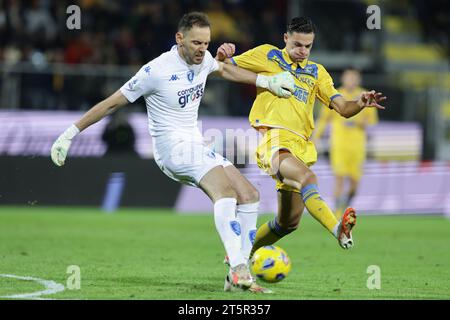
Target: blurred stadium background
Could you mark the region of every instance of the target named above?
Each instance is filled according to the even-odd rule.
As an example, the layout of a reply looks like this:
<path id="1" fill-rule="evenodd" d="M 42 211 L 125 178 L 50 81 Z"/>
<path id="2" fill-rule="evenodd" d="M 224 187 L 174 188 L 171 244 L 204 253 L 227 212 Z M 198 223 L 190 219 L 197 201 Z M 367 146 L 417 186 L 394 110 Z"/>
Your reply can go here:
<path id="1" fill-rule="evenodd" d="M 31 1 L 3 0 L 0 4 L 0 165 L 2 172 L 0 179 L 0 203 L 19 205 L 85 205 L 96 206 L 104 204 L 108 187 L 123 195 L 119 200 L 121 206 L 139 206 L 174 207 L 180 211 L 211 211 L 210 203 L 198 190 L 181 186 L 165 177 L 152 161 L 151 139 L 147 132 L 145 107 L 143 99 L 126 108 L 127 112 L 93 126 L 75 140 L 67 165 L 63 169 L 52 166 L 48 152 L 56 137 L 85 111 L 120 87 L 144 64 L 172 46 L 178 20 L 184 12 L 200 10 L 208 13 L 212 23 L 212 40 L 210 51 L 214 54 L 221 42 L 235 42 L 238 54 L 259 44 L 268 43 L 283 47 L 282 35 L 287 21 L 294 16 L 305 15 L 312 17 L 318 29 L 311 59 L 321 63 L 328 69 L 339 87 L 341 73 L 347 66 L 362 70 L 364 87 L 379 90 L 388 95 L 387 110 L 379 112 L 380 124 L 370 129 L 366 172 L 354 205 L 367 213 L 450 213 L 450 111 L 449 18 L 446 0 L 352 1 L 317 0 L 313 1 L 230 0 L 216 1 L 109 1 L 99 0 L 65 1 L 35 0 Z M 254 135 L 246 120 L 255 92 L 251 86 L 235 84 L 211 77 L 199 112 L 204 133 L 208 129 L 222 132 L 222 152 L 234 159 L 245 157 L 239 165 L 247 176 L 262 189 L 262 212 L 273 212 L 277 209 L 271 179 L 260 173 L 253 162 L 252 144 L 225 133 L 227 128 L 247 130 L 244 135 Z M 327 157 L 327 135 L 319 146 L 320 158 L 315 166 L 325 198 L 331 199 L 333 180 Z M 69 16 L 65 9 L 73 3 L 81 8 L 81 30 L 69 30 L 65 24 Z M 367 6 L 377 4 L 381 13 L 381 30 L 366 28 Z M 108 144 L 117 144 L 117 129 L 126 141 L 124 147 L 134 147 L 135 153 L 108 151 Z M 63 188 L 54 189 L 66 181 L 72 182 Z"/>
<path id="2" fill-rule="evenodd" d="M 65 284 L 67 265 L 81 266 L 83 290 L 47 291 L 62 299 L 231 299 L 377 299 L 449 299 L 450 263 L 448 253 L 450 217 L 450 89 L 448 0 L 349 1 L 310 0 L 160 0 L 79 0 L 0 0 L 0 298 L 39 298 L 43 291 L 25 296 L 16 294 L 43 288 L 38 283 L 19 277 L 29 275 Z M 303 219 L 300 232 L 279 241 L 292 258 L 293 270 L 288 279 L 276 285 L 274 298 L 221 292 L 224 272 L 222 247 L 213 226 L 212 215 L 198 215 L 212 212 L 211 202 L 197 189 L 183 186 L 167 178 L 154 163 L 151 139 L 148 133 L 144 100 L 140 99 L 121 112 L 92 126 L 75 139 L 65 166 L 61 168 L 52 163 L 49 154 L 54 140 L 89 108 L 119 88 L 144 64 L 173 46 L 177 22 L 183 13 L 196 10 L 207 11 L 212 23 L 212 55 L 222 42 L 235 42 L 238 54 L 260 44 L 269 43 L 282 47 L 286 22 L 298 15 L 310 16 L 318 28 L 311 59 L 325 65 L 339 87 L 341 73 L 347 66 L 362 70 L 363 86 L 387 94 L 386 110 L 379 112 L 380 123 L 369 130 L 368 161 L 354 205 L 360 214 L 356 248 L 350 252 L 341 251 L 321 226 L 312 219 Z M 200 125 L 206 137 L 214 139 L 215 146 L 233 161 L 261 192 L 261 213 L 273 214 L 276 210 L 276 195 L 272 179 L 261 173 L 253 162 L 256 132 L 249 127 L 247 118 L 255 93 L 255 88 L 210 77 L 200 110 Z M 325 133 L 319 147 L 319 161 L 313 167 L 318 176 L 322 195 L 331 203 L 334 179 L 328 160 L 328 137 Z M 382 268 L 383 290 L 368 290 L 366 268 L 374 264 Z M 74 4 L 81 8 L 81 30 L 69 30 L 66 25 L 68 6 Z M 379 5 L 382 29 L 369 30 L 366 26 L 368 5 Z M 103 214 L 119 208 L 118 214 Z"/>

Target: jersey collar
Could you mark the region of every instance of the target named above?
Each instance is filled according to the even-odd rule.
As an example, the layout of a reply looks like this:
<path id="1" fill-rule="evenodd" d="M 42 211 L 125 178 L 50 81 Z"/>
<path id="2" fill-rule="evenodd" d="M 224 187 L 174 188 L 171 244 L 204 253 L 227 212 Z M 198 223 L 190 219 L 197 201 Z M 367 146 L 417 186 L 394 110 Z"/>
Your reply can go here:
<path id="1" fill-rule="evenodd" d="M 171 51 L 173 51 L 175 56 L 176 56 L 179 62 L 184 65 L 189 67 L 190 65 L 187 64 L 187 63 L 182 57 L 179 53 L 178 51 L 178 47 L 179 46 L 175 45 L 173 47 L 172 45 Z"/>
<path id="2" fill-rule="evenodd" d="M 308 59 L 303 60 L 301 63 L 294 63 L 291 59 L 285 47 L 282 51 L 282 54 L 285 61 L 293 67 L 297 68 L 300 67 L 303 69 L 305 68 L 308 62 Z"/>

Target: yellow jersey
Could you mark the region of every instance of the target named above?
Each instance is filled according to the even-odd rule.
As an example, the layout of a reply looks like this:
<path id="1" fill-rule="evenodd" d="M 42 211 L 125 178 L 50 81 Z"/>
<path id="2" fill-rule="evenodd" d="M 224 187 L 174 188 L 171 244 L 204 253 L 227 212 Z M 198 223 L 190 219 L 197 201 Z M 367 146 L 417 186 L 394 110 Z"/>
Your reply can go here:
<path id="1" fill-rule="evenodd" d="M 233 64 L 248 70 L 265 75 L 273 75 L 284 71 L 288 71 L 295 77 L 295 93 L 288 99 L 280 98 L 265 89 L 257 88 L 257 96 L 253 104 L 249 117 L 250 124 L 256 129 L 269 128 L 283 128 L 303 137 L 307 141 L 310 137 L 314 128 L 313 108 L 317 97 L 324 105 L 329 106 L 332 100 L 341 94 L 335 88 L 331 77 L 324 67 L 320 64 L 305 59 L 302 63 L 296 63 L 291 60 L 286 49 L 280 49 L 272 45 L 264 44 L 230 59 Z"/>

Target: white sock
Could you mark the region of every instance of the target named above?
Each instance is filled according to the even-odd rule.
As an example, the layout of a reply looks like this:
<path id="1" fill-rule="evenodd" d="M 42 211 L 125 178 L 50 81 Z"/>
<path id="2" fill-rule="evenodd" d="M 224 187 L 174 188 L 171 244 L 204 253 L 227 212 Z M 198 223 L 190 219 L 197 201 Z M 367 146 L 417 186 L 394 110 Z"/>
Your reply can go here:
<path id="1" fill-rule="evenodd" d="M 237 221 L 236 214 L 236 204 L 237 202 L 235 198 L 223 198 L 215 202 L 214 207 L 214 217 L 216 228 L 220 236 L 228 256 L 231 268 L 246 262 L 244 257 L 241 252 L 241 234 L 239 222 Z"/>
<path id="2" fill-rule="evenodd" d="M 255 238 L 258 213 L 259 201 L 254 203 L 246 204 L 242 204 L 237 206 L 237 217 L 241 227 L 241 251 L 246 260 L 248 260 L 253 244 Z"/>

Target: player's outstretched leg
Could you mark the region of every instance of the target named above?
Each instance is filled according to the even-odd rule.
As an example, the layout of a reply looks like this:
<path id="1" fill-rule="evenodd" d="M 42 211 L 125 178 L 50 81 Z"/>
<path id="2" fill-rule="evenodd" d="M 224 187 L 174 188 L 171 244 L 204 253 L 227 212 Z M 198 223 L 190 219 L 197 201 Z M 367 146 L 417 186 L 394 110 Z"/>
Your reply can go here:
<path id="1" fill-rule="evenodd" d="M 232 165 L 229 165 L 224 168 L 226 174 L 230 181 L 232 188 L 236 191 L 238 203 L 236 213 L 237 220 L 240 226 L 241 234 L 241 252 L 248 261 L 255 237 L 257 227 L 257 223 L 259 203 L 259 192 L 250 182 L 247 178 L 243 176 L 237 168 Z"/>
<path id="2" fill-rule="evenodd" d="M 294 230 L 292 228 L 291 230 L 283 228 L 277 220 L 277 217 L 263 224 L 257 229 L 254 243 L 250 253 L 250 260 L 256 251 L 256 250 L 264 246 L 271 245 L 275 243 L 280 239 L 288 234 Z"/>
<path id="3" fill-rule="evenodd" d="M 340 221 L 337 220 L 330 208 L 320 195 L 317 184 L 317 178 L 313 172 L 302 162 L 289 153 L 283 153 L 279 155 L 279 174 L 283 179 L 283 183 L 300 190 L 304 204 L 310 214 L 317 220 L 338 239 L 339 245 L 347 250 L 353 246 L 353 240 L 351 237 L 351 231 L 356 221 L 356 214 L 355 210 L 351 208 L 347 209 Z"/>
<path id="4" fill-rule="evenodd" d="M 276 218 L 263 224 L 258 228 L 250 256 L 251 258 L 256 250 L 264 246 L 275 244 L 278 240 L 291 233 L 297 229 L 304 209 L 304 205 L 302 200 L 296 192 L 281 189 L 277 191 L 278 213 Z"/>
<path id="5" fill-rule="evenodd" d="M 217 166 L 209 171 L 200 181 L 200 186 L 211 199 L 214 203 L 214 220 L 216 228 L 224 246 L 226 252 L 229 257 L 231 267 L 228 275 L 233 286 L 244 289 L 248 289 L 251 285 L 253 281 L 246 260 L 241 251 L 241 235 L 239 222 L 237 221 L 236 214 L 237 195 L 231 186 L 231 184 L 222 166 Z"/>
<path id="6" fill-rule="evenodd" d="M 259 201 L 259 192 L 234 166 L 230 165 L 225 167 L 225 172 L 230 180 L 231 184 L 237 195 L 238 202 L 236 214 L 241 228 L 241 251 L 248 264 L 250 265 L 249 257 L 255 239 Z M 253 278 L 253 282 L 247 291 L 254 293 L 272 293 L 272 291 L 257 284 L 255 278 Z M 226 291 L 242 291 L 242 290 L 233 285 L 228 273 L 225 280 L 224 289 Z M 230 266 L 229 258 L 226 255 L 224 263 Z"/>

